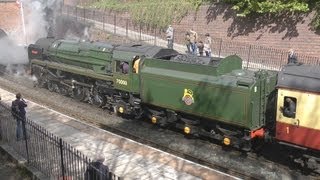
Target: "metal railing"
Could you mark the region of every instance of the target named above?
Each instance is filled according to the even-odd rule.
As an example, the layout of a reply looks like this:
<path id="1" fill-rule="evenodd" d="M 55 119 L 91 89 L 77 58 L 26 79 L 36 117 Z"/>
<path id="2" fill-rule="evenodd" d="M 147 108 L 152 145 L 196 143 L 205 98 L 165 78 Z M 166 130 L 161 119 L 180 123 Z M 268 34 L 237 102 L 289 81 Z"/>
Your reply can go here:
<path id="1" fill-rule="evenodd" d="M 61 12 L 68 17 L 75 18 L 77 21 L 94 23 L 96 28 L 100 29 L 102 31 L 107 31 L 116 35 L 119 35 L 132 40 L 165 47 L 167 44 L 164 29 L 153 28 L 140 24 L 134 23 L 129 17 L 127 13 L 118 13 L 101 9 L 96 9 L 82 8 L 75 6 L 70 6 L 65 4 Z M 259 69 L 280 70 L 282 66 L 286 64 L 288 51 L 276 49 L 263 46 L 225 40 L 221 38 L 213 38 L 213 42 L 211 48 L 214 56 L 223 57 L 235 54 L 240 56 L 244 60 L 243 65 L 244 68 Z M 185 35 L 186 31 L 179 31 L 175 30 L 174 35 L 174 49 L 184 52 L 187 50 L 185 46 Z M 303 54 L 297 54 L 299 62 L 316 65 L 320 65 L 320 57 L 314 57 Z M 204 40 L 206 34 L 199 34 L 199 39 Z"/>
<path id="2" fill-rule="evenodd" d="M 51 179 L 71 180 L 80 179 L 101 179 L 105 180 L 112 179 L 118 180 L 121 179 L 111 172 L 107 171 L 101 171 L 101 168 L 94 166 L 91 160 L 80 152 L 64 141 L 46 130 L 29 119 L 23 121 L 24 126 L 21 127 L 26 138 L 21 139 L 17 139 L 16 135 L 17 125 L 17 120 L 12 116 L 10 108 L 6 104 L 0 103 L 0 135 L 2 143 L 7 144 L 20 155 L 27 160 L 27 163 L 38 170 Z"/>

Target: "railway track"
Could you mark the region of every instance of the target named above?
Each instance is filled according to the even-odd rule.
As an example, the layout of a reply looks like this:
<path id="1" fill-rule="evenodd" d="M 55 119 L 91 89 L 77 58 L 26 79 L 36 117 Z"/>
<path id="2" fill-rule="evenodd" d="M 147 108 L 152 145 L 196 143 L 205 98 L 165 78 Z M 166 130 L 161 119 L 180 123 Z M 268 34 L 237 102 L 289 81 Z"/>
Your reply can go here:
<path id="1" fill-rule="evenodd" d="M 219 163 L 197 156 L 197 153 L 190 153 L 187 151 L 182 151 L 181 149 L 174 147 L 170 147 L 170 142 L 168 146 L 168 144 L 162 144 L 157 141 L 155 141 L 151 138 L 147 138 L 138 134 L 135 134 L 122 128 L 117 127 L 92 118 L 89 118 L 85 115 L 80 113 L 68 112 L 68 110 L 62 109 L 56 105 L 52 105 L 51 102 L 44 102 L 44 100 L 31 94 L 27 94 L 27 90 L 23 92 L 28 98 L 45 105 L 62 112 L 80 119 L 95 126 L 112 132 L 141 143 L 146 144 L 153 147 L 175 155 L 199 164 L 207 166 L 237 177 L 245 179 L 270 179 L 270 173 L 266 172 L 256 172 L 248 170 L 248 171 L 241 169 L 241 167 L 236 168 L 227 164 L 223 163 L 223 161 Z M 17 92 L 19 87 L 30 91 L 34 91 L 35 89 L 32 89 L 32 81 L 26 82 L 26 80 L 22 80 L 25 84 L 21 84 L 20 77 L 15 77 L 11 75 L 5 73 L 5 79 L 0 81 L 0 86 L 5 89 L 12 92 Z M 295 176 L 300 177 L 299 173 L 290 172 L 287 167 L 277 164 L 276 166 L 274 162 L 264 159 L 263 165 L 267 167 L 272 167 L 270 171 L 277 169 L 279 172 L 279 168 L 284 169 L 278 173 L 283 177 L 283 171 L 287 173 L 289 177 Z M 245 157 L 253 162 L 257 162 L 262 160 L 257 158 L 257 154 L 244 154 L 238 151 L 229 150 L 231 155 L 229 158 L 237 156 L 247 156 Z M 148 123 L 144 123 L 143 121 L 139 121 L 137 122 L 148 128 L 153 128 L 154 133 L 159 133 L 162 131 L 167 132 L 168 130 L 161 129 L 153 127 Z M 213 147 L 221 150 L 221 146 L 210 144 L 209 147 Z M 202 144 L 200 140 L 186 140 L 196 142 L 196 144 Z M 88 104 L 80 103 L 81 107 L 84 106 L 89 106 Z M 129 120 L 131 124 L 135 124 L 134 120 Z M 3 83 L 7 81 L 15 82 L 13 83 Z M 41 91 L 44 89 L 36 89 L 37 91 Z M 261 161 L 257 164 L 262 164 Z M 128 120 L 123 120 L 125 121 L 128 122 Z M 278 178 L 276 177 L 271 177 L 272 178 Z M 105 114 L 106 112 L 101 113 Z M 181 138 L 181 134 L 179 137 Z M 115 116 L 112 117 L 116 118 Z"/>

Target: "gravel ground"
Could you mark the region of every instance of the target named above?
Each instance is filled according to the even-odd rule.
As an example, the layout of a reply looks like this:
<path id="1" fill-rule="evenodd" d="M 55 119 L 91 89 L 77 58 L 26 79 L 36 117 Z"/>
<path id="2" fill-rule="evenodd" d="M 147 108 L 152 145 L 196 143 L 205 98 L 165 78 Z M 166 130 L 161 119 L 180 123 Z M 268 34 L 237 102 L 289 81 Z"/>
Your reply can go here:
<path id="1" fill-rule="evenodd" d="M 100 122 L 100 127 L 104 128 L 105 126 L 119 129 L 128 133 L 135 135 L 177 151 L 183 152 L 208 161 L 215 164 L 218 163 L 223 165 L 226 167 L 242 171 L 249 172 L 255 176 L 266 179 L 287 179 L 306 178 L 298 173 L 275 163 L 266 162 L 265 157 L 258 157 L 252 158 L 257 154 L 247 154 L 235 150 L 223 148 L 222 146 L 202 140 L 196 139 L 190 139 L 184 138 L 184 135 L 170 130 L 160 129 L 157 127 L 143 121 L 125 119 L 112 115 L 108 112 L 85 103 L 81 103 L 73 99 L 52 93 L 45 89 L 34 88 L 31 78 L 22 76 L 4 76 L 4 78 L 0 78 L 0 87 L 14 93 L 21 92 L 25 98 L 46 106 L 55 110 L 73 117 L 88 122 Z"/>

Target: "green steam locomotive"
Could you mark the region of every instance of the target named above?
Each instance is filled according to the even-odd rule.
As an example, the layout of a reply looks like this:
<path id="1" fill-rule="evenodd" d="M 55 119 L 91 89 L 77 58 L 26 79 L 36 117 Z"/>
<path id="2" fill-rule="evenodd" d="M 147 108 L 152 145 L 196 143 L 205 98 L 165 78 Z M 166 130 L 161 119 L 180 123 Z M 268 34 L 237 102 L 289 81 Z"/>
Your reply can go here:
<path id="1" fill-rule="evenodd" d="M 228 145 L 247 150 L 251 148 L 252 140 L 264 136 L 267 132 L 267 126 L 274 126 L 275 112 L 275 90 L 277 73 L 269 71 L 251 71 L 242 69 L 242 61 L 238 56 L 234 55 L 223 58 L 196 57 L 189 55 L 180 54 L 175 50 L 152 46 L 136 44 L 116 45 L 99 42 L 86 42 L 62 40 L 56 40 L 49 38 L 43 38 L 28 47 L 28 51 L 32 73 L 37 79 L 37 85 L 58 93 L 114 111 L 119 114 L 130 116 L 137 118 L 148 117 L 152 123 L 165 127 L 172 126 L 182 129 L 184 133 L 196 136 L 204 136 L 218 140 Z"/>

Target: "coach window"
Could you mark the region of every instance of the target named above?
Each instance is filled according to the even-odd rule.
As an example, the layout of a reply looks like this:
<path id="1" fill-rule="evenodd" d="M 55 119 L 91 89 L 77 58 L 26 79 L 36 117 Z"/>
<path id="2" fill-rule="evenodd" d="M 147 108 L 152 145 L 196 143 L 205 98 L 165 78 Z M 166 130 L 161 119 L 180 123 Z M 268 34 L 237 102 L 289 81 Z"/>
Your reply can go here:
<path id="1" fill-rule="evenodd" d="M 116 61 L 116 72 L 121 72 L 123 74 L 128 74 L 129 72 L 129 63 L 125 61 Z"/>
<path id="2" fill-rule="evenodd" d="M 284 103 L 282 108 L 281 109 L 284 116 L 290 118 L 295 118 L 296 114 L 297 99 L 293 97 L 285 96 L 284 99 Z"/>

